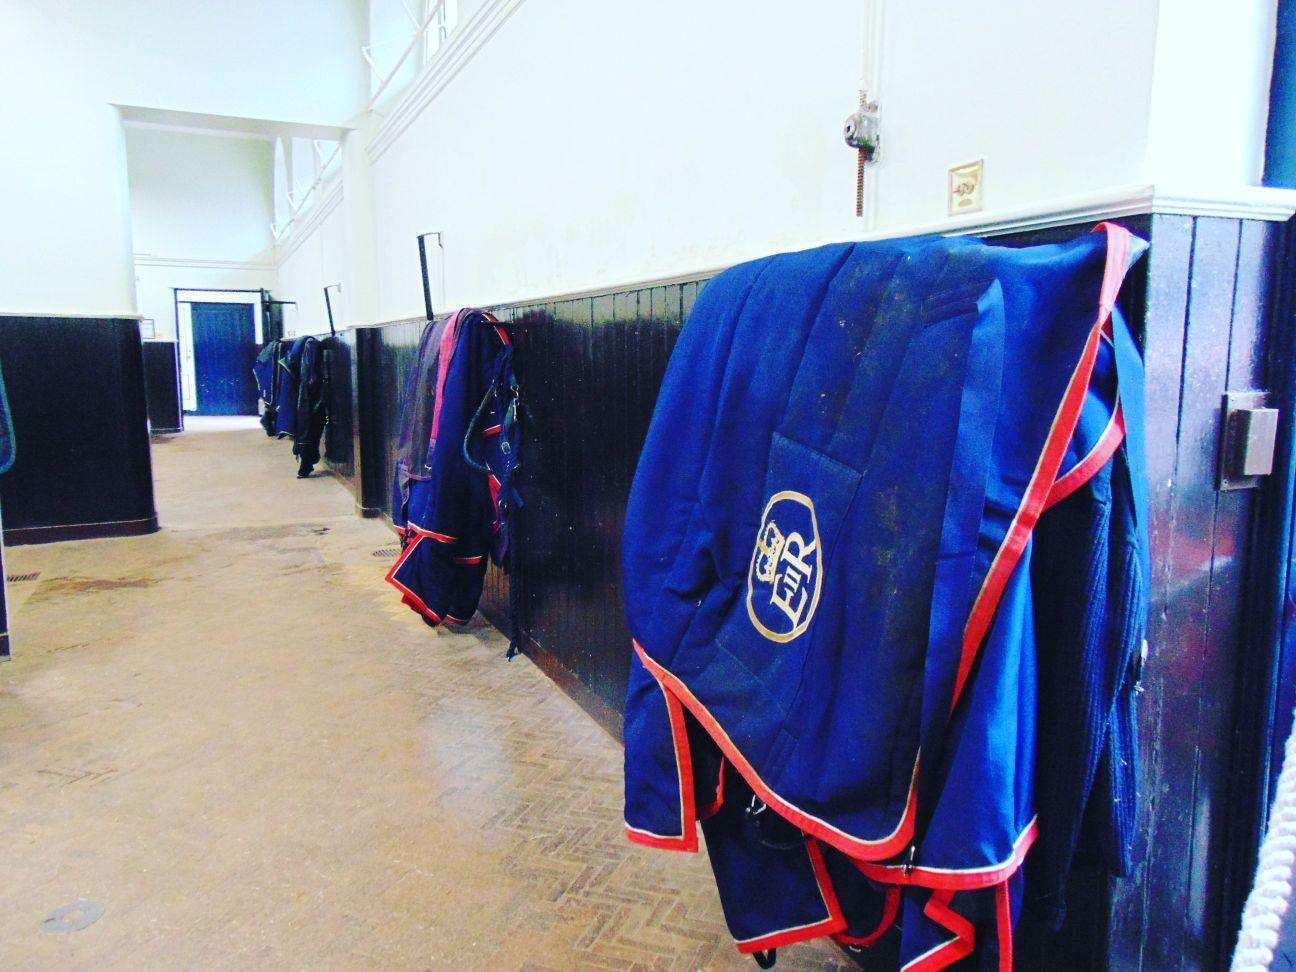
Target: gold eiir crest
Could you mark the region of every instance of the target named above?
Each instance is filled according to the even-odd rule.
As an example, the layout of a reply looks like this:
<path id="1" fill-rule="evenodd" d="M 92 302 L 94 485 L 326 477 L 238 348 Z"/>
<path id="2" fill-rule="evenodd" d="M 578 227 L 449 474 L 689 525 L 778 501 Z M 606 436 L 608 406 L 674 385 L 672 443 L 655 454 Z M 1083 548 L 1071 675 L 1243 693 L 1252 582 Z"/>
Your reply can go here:
<path id="1" fill-rule="evenodd" d="M 749 617 L 756 630 L 767 639 L 781 643 L 790 642 L 807 630 L 818 604 L 822 583 L 822 552 L 817 519 L 811 499 L 797 491 L 776 492 L 767 503 L 757 535 L 749 568 L 746 605 Z"/>

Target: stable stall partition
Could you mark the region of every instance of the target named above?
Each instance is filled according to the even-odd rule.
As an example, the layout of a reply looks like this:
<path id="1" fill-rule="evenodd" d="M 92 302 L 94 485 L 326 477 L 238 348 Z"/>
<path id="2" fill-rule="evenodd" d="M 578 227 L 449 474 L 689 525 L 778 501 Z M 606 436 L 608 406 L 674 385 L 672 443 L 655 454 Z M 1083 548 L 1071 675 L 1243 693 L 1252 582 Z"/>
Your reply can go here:
<path id="1" fill-rule="evenodd" d="M 153 491 L 144 353 L 137 319 L 0 315 L 0 360 L 14 426 L 16 456 L 12 469 L 0 479 L 0 505 L 3 509 L 5 543 L 10 545 L 150 533 L 158 528 Z"/>
<path id="2" fill-rule="evenodd" d="M 1270 766 L 1290 724 L 1293 660 L 1283 613 L 1291 519 L 1293 360 L 1290 231 L 1285 223 L 1158 214 L 1120 220 L 1152 245 L 1123 291 L 1124 310 L 1144 345 L 1154 593 L 1139 709 L 1142 756 L 1140 839 L 1131 876 L 1114 881 L 1077 869 L 1066 926 L 1059 939 L 1023 932 L 1030 967 L 1149 969 L 1218 967 L 1230 954 L 1270 796 Z M 509 632 L 515 614 L 527 630 L 526 653 L 607 728 L 618 731 L 628 668 L 629 640 L 622 609 L 619 546 L 629 488 L 671 350 L 705 276 L 664 283 L 491 308 L 512 330 L 525 417 L 519 562 L 512 579 L 492 568 L 481 608 L 490 620 Z M 329 458 L 335 472 L 349 482 L 362 515 L 390 516 L 390 472 L 407 378 L 425 320 L 419 319 L 343 331 L 334 360 L 335 399 L 347 431 Z M 1281 410 L 1275 472 L 1232 489 L 1220 489 L 1225 394 L 1256 391 Z M 1092 227 L 1086 223 L 1002 236 L 1005 246 L 1065 239 Z"/>

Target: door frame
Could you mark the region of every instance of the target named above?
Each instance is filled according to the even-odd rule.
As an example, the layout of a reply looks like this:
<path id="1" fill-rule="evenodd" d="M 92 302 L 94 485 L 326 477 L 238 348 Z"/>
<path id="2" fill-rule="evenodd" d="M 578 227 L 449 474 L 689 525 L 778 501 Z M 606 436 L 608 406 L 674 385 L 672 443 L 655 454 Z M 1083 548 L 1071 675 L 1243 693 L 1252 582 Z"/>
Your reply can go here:
<path id="1" fill-rule="evenodd" d="M 263 343 L 262 289 L 223 289 L 174 287 L 173 292 L 177 339 L 179 344 L 182 411 L 194 411 L 197 407 L 196 380 L 192 328 L 191 304 L 196 303 L 225 303 L 248 304 L 253 306 L 254 340 L 258 346 Z"/>

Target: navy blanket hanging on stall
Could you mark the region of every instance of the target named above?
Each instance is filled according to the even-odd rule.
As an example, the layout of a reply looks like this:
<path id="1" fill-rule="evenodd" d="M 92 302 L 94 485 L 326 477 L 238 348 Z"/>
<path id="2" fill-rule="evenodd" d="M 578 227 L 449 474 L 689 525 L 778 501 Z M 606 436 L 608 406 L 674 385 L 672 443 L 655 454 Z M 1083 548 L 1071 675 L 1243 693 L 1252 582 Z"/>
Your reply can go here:
<path id="1" fill-rule="evenodd" d="M 308 335 L 290 341 L 272 340 L 259 353 L 252 369 L 263 404 L 260 422 L 268 435 L 276 438 L 292 437 L 292 452 L 299 460 L 298 478 L 307 478 L 320 458 L 320 445 L 329 417 L 328 372 L 327 357 L 330 338 L 323 341 Z"/>
<path id="2" fill-rule="evenodd" d="M 256 357 L 253 367 L 253 371 L 262 405 L 260 423 L 267 435 L 272 438 L 276 436 L 279 389 L 283 373 L 282 356 L 288 346 L 288 342 L 274 339 L 265 344 Z"/>
<path id="3" fill-rule="evenodd" d="M 1064 878 L 1082 842 L 1116 874 L 1127 868 L 1135 790 L 1133 703 L 1148 591 L 1141 359 L 1115 303 L 1122 279 L 1146 245 L 1116 225 L 1064 244 L 1013 249 L 970 239 L 932 238 L 832 246 L 760 260 L 728 270 L 705 286 L 672 356 L 630 496 L 623 545 L 625 605 L 634 642 L 625 724 L 626 822 L 629 839 L 648 846 L 695 851 L 701 825 L 728 923 L 740 949 L 770 962 L 769 950 L 818 936 L 884 952 L 905 969 L 938 970 L 971 955 L 984 967 L 1012 968 L 1012 929 L 1024 900 L 1054 924 L 1061 919 Z"/>
<path id="4" fill-rule="evenodd" d="M 475 611 L 481 595 L 488 556 L 500 567 L 507 563 L 510 515 L 520 504 L 513 481 L 518 462 L 517 390 L 512 368 L 512 342 L 506 329 L 491 315 L 476 309 L 463 309 L 427 324 L 408 384 L 393 480 L 392 517 L 404 547 L 386 579 L 402 593 L 402 601 L 430 625 L 466 623 Z"/>

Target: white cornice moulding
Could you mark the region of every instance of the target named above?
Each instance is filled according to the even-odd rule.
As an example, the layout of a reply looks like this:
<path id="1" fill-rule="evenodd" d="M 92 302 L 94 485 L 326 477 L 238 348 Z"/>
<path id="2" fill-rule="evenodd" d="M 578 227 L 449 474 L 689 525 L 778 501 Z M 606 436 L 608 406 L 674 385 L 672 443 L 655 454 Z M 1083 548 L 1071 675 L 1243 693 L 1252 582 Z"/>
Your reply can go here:
<path id="1" fill-rule="evenodd" d="M 445 43 L 404 92 L 395 98 L 391 104 L 373 111 L 380 119 L 374 134 L 364 148 L 369 164 L 376 162 L 430 103 L 471 60 L 487 41 L 522 4 L 525 0 L 485 0 L 475 14 L 450 34 Z"/>
<path id="2" fill-rule="evenodd" d="M 1155 214 L 1284 221 L 1296 214 L 1296 190 L 1249 186 L 1232 187 L 1224 190 L 1186 192 L 1148 184 L 1136 184 L 1048 200 L 1019 208 L 971 214 L 918 226 L 883 229 L 862 238 L 873 239 L 938 233 L 960 235 L 994 234 L 1032 230 L 1125 216 Z"/>
<path id="3" fill-rule="evenodd" d="M 1171 186 L 1157 186 L 1153 198 L 1153 212 L 1157 213 L 1277 221 L 1284 221 L 1296 214 L 1296 190 L 1261 186 L 1241 186 L 1221 191 L 1194 191 Z"/>
<path id="4" fill-rule="evenodd" d="M 76 312 L 27 311 L 15 310 L 0 310 L 0 318 L 9 317 L 58 319 L 128 320 L 141 321 L 145 319 L 142 315 L 133 311 L 118 313 L 111 312 L 101 313 Z"/>
<path id="5" fill-rule="evenodd" d="M 294 224 L 286 241 L 281 242 L 275 246 L 274 267 L 278 270 L 317 229 L 322 223 L 337 207 L 343 199 L 343 183 L 340 170 L 332 176 L 330 180 L 321 187 L 321 196 L 299 222 Z"/>
<path id="6" fill-rule="evenodd" d="M 188 134 L 220 138 L 269 142 L 275 141 L 279 136 L 274 134 L 228 129 L 207 128 L 194 125 L 173 125 L 165 123 L 124 119 L 123 124 L 126 128 L 163 131 L 180 134 Z"/>
<path id="7" fill-rule="evenodd" d="M 171 257 L 165 257 L 149 254 L 135 253 L 134 258 L 135 266 L 158 267 L 168 267 L 225 270 L 239 270 L 273 272 L 276 268 L 274 263 L 263 261 L 237 261 Z"/>

